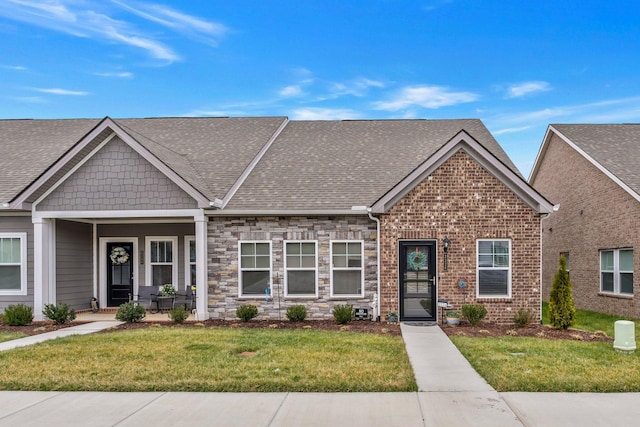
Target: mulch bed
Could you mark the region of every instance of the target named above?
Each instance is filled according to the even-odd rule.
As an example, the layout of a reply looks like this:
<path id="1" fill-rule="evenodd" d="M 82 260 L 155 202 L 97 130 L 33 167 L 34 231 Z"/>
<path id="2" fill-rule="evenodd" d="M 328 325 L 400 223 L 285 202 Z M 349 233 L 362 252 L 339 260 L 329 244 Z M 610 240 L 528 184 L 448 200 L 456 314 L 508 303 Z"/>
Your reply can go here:
<path id="1" fill-rule="evenodd" d="M 400 325 L 383 322 L 361 321 L 354 321 L 345 325 L 341 325 L 332 320 L 308 320 L 301 322 L 297 322 L 270 320 L 252 320 L 248 322 L 217 320 L 210 319 L 202 322 L 186 322 L 179 326 L 205 328 L 210 327 L 279 329 L 305 329 L 363 333 L 369 333 L 394 336 L 401 336 Z M 442 330 L 450 336 L 485 337 L 500 337 L 505 336 L 541 338 L 555 340 L 559 339 L 585 341 L 613 342 L 613 338 L 608 337 L 602 332 L 589 332 L 570 329 L 566 330 L 558 330 L 545 325 L 534 324 L 521 328 L 513 326 L 503 326 L 484 322 L 475 327 L 471 327 L 467 322 L 457 326 L 441 325 Z M 88 322 L 74 322 L 70 324 L 57 325 L 49 321 L 43 321 L 24 326 L 10 326 L 0 323 L 0 332 L 18 332 L 30 335 L 35 335 Z M 128 330 L 163 326 L 168 327 L 178 326 L 169 321 L 163 322 L 144 322 L 123 324 L 102 332 L 108 332 L 112 330 Z"/>

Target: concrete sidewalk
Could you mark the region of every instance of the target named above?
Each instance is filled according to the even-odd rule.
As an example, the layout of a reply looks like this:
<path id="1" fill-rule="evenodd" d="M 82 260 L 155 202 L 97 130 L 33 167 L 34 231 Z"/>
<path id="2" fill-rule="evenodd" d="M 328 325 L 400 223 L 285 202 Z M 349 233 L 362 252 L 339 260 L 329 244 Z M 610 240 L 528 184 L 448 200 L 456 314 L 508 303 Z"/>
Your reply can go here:
<path id="1" fill-rule="evenodd" d="M 408 393 L 186 393 L 164 392 L 134 393 L 78 392 L 18 392 L 0 391 L 0 426 L 146 426 L 205 425 L 228 426 L 361 426 L 365 427 L 390 426 L 490 426 L 494 427 L 525 426 L 636 426 L 640 417 L 640 393 L 611 394 L 579 393 L 498 393 L 479 376 L 438 326 L 421 327 L 402 324 L 401 328 L 420 391 Z M 75 333 L 90 333 L 113 326 L 114 322 L 96 322 L 41 335 L 12 341 L 24 345 Z"/>

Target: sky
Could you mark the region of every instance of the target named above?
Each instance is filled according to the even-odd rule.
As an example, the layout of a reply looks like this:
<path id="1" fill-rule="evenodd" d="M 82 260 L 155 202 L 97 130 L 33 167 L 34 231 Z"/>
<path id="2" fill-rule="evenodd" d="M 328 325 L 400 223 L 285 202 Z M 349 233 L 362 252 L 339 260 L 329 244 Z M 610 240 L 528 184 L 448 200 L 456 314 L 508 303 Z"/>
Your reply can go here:
<path id="1" fill-rule="evenodd" d="M 293 120 L 480 118 L 527 178 L 549 123 L 640 123 L 640 1 L 495 0 L 232 0 L 151 1 L 141 0 L 0 0 L 0 119 L 103 118 L 209 116 L 286 116 Z"/>

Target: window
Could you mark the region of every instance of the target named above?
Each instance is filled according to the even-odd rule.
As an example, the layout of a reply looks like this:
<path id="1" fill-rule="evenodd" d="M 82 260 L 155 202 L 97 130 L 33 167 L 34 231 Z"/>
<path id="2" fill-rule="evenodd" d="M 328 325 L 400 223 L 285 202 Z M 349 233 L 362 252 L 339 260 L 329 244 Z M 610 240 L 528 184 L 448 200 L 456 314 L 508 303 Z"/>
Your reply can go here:
<path id="1" fill-rule="evenodd" d="M 195 236 L 185 236 L 185 289 L 191 286 L 196 284 L 196 245 Z"/>
<path id="2" fill-rule="evenodd" d="M 165 284 L 173 284 L 174 288 L 178 289 L 178 269 L 177 262 L 178 258 L 177 249 L 177 237 L 146 237 L 146 258 L 147 263 L 146 274 L 146 283 L 150 286 L 161 286 Z"/>
<path id="3" fill-rule="evenodd" d="M 331 292 L 331 296 L 363 296 L 364 283 L 363 266 L 363 241 L 335 241 L 331 243 L 331 271 L 332 275 Z"/>
<path id="4" fill-rule="evenodd" d="M 601 291 L 610 293 L 619 294 L 633 295 L 633 249 L 617 249 L 615 250 L 604 250 L 600 252 Z"/>
<path id="5" fill-rule="evenodd" d="M 478 285 L 477 294 L 478 297 L 511 297 L 511 244 L 510 240 L 477 240 L 477 281 Z"/>
<path id="6" fill-rule="evenodd" d="M 239 250 L 240 254 L 239 296 L 265 296 L 265 289 L 271 287 L 271 242 L 261 242 L 240 242 Z"/>
<path id="7" fill-rule="evenodd" d="M 317 296 L 316 286 L 317 282 L 317 242 L 312 242 L 304 241 L 302 242 L 285 242 L 285 250 L 286 254 L 285 261 L 285 296 Z"/>
<path id="8" fill-rule="evenodd" d="M 0 295 L 27 295 L 27 266 L 26 233 L 0 233 Z"/>

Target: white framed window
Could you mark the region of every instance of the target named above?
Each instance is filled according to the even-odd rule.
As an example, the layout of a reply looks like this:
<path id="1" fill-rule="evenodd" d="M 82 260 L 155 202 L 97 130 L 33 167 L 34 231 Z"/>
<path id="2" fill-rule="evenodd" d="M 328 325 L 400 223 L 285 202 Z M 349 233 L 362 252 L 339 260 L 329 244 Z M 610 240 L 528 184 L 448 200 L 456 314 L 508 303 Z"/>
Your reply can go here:
<path id="1" fill-rule="evenodd" d="M 185 289 L 191 286 L 196 284 L 196 241 L 195 236 L 184 236 L 185 246 L 185 259 L 184 263 L 185 267 Z"/>
<path id="2" fill-rule="evenodd" d="M 331 297 L 364 297 L 364 273 L 363 269 L 364 263 L 364 245 L 363 241 L 331 241 Z"/>
<path id="3" fill-rule="evenodd" d="M 602 292 L 627 295 L 633 295 L 633 249 L 617 249 L 613 250 L 600 250 L 600 273 L 601 283 L 600 288 Z"/>
<path id="4" fill-rule="evenodd" d="M 290 297 L 317 297 L 317 241 L 285 241 L 285 258 L 284 262 L 285 274 L 285 296 Z"/>
<path id="5" fill-rule="evenodd" d="M 477 297 L 487 297 L 492 298 L 499 297 L 511 297 L 511 241 L 507 239 L 479 239 L 477 242 L 477 289 L 476 293 Z"/>
<path id="6" fill-rule="evenodd" d="M 0 295 L 27 295 L 27 233 L 0 233 Z"/>
<path id="7" fill-rule="evenodd" d="M 262 297 L 266 296 L 266 289 L 271 287 L 271 241 L 239 241 L 239 263 L 240 267 L 239 276 L 239 297 Z"/>
<path id="8" fill-rule="evenodd" d="M 171 284 L 178 290 L 178 240 L 177 236 L 165 237 L 153 237 L 147 236 L 145 239 L 146 247 L 145 252 L 146 268 L 145 273 L 147 286 L 161 286 L 165 284 Z"/>

